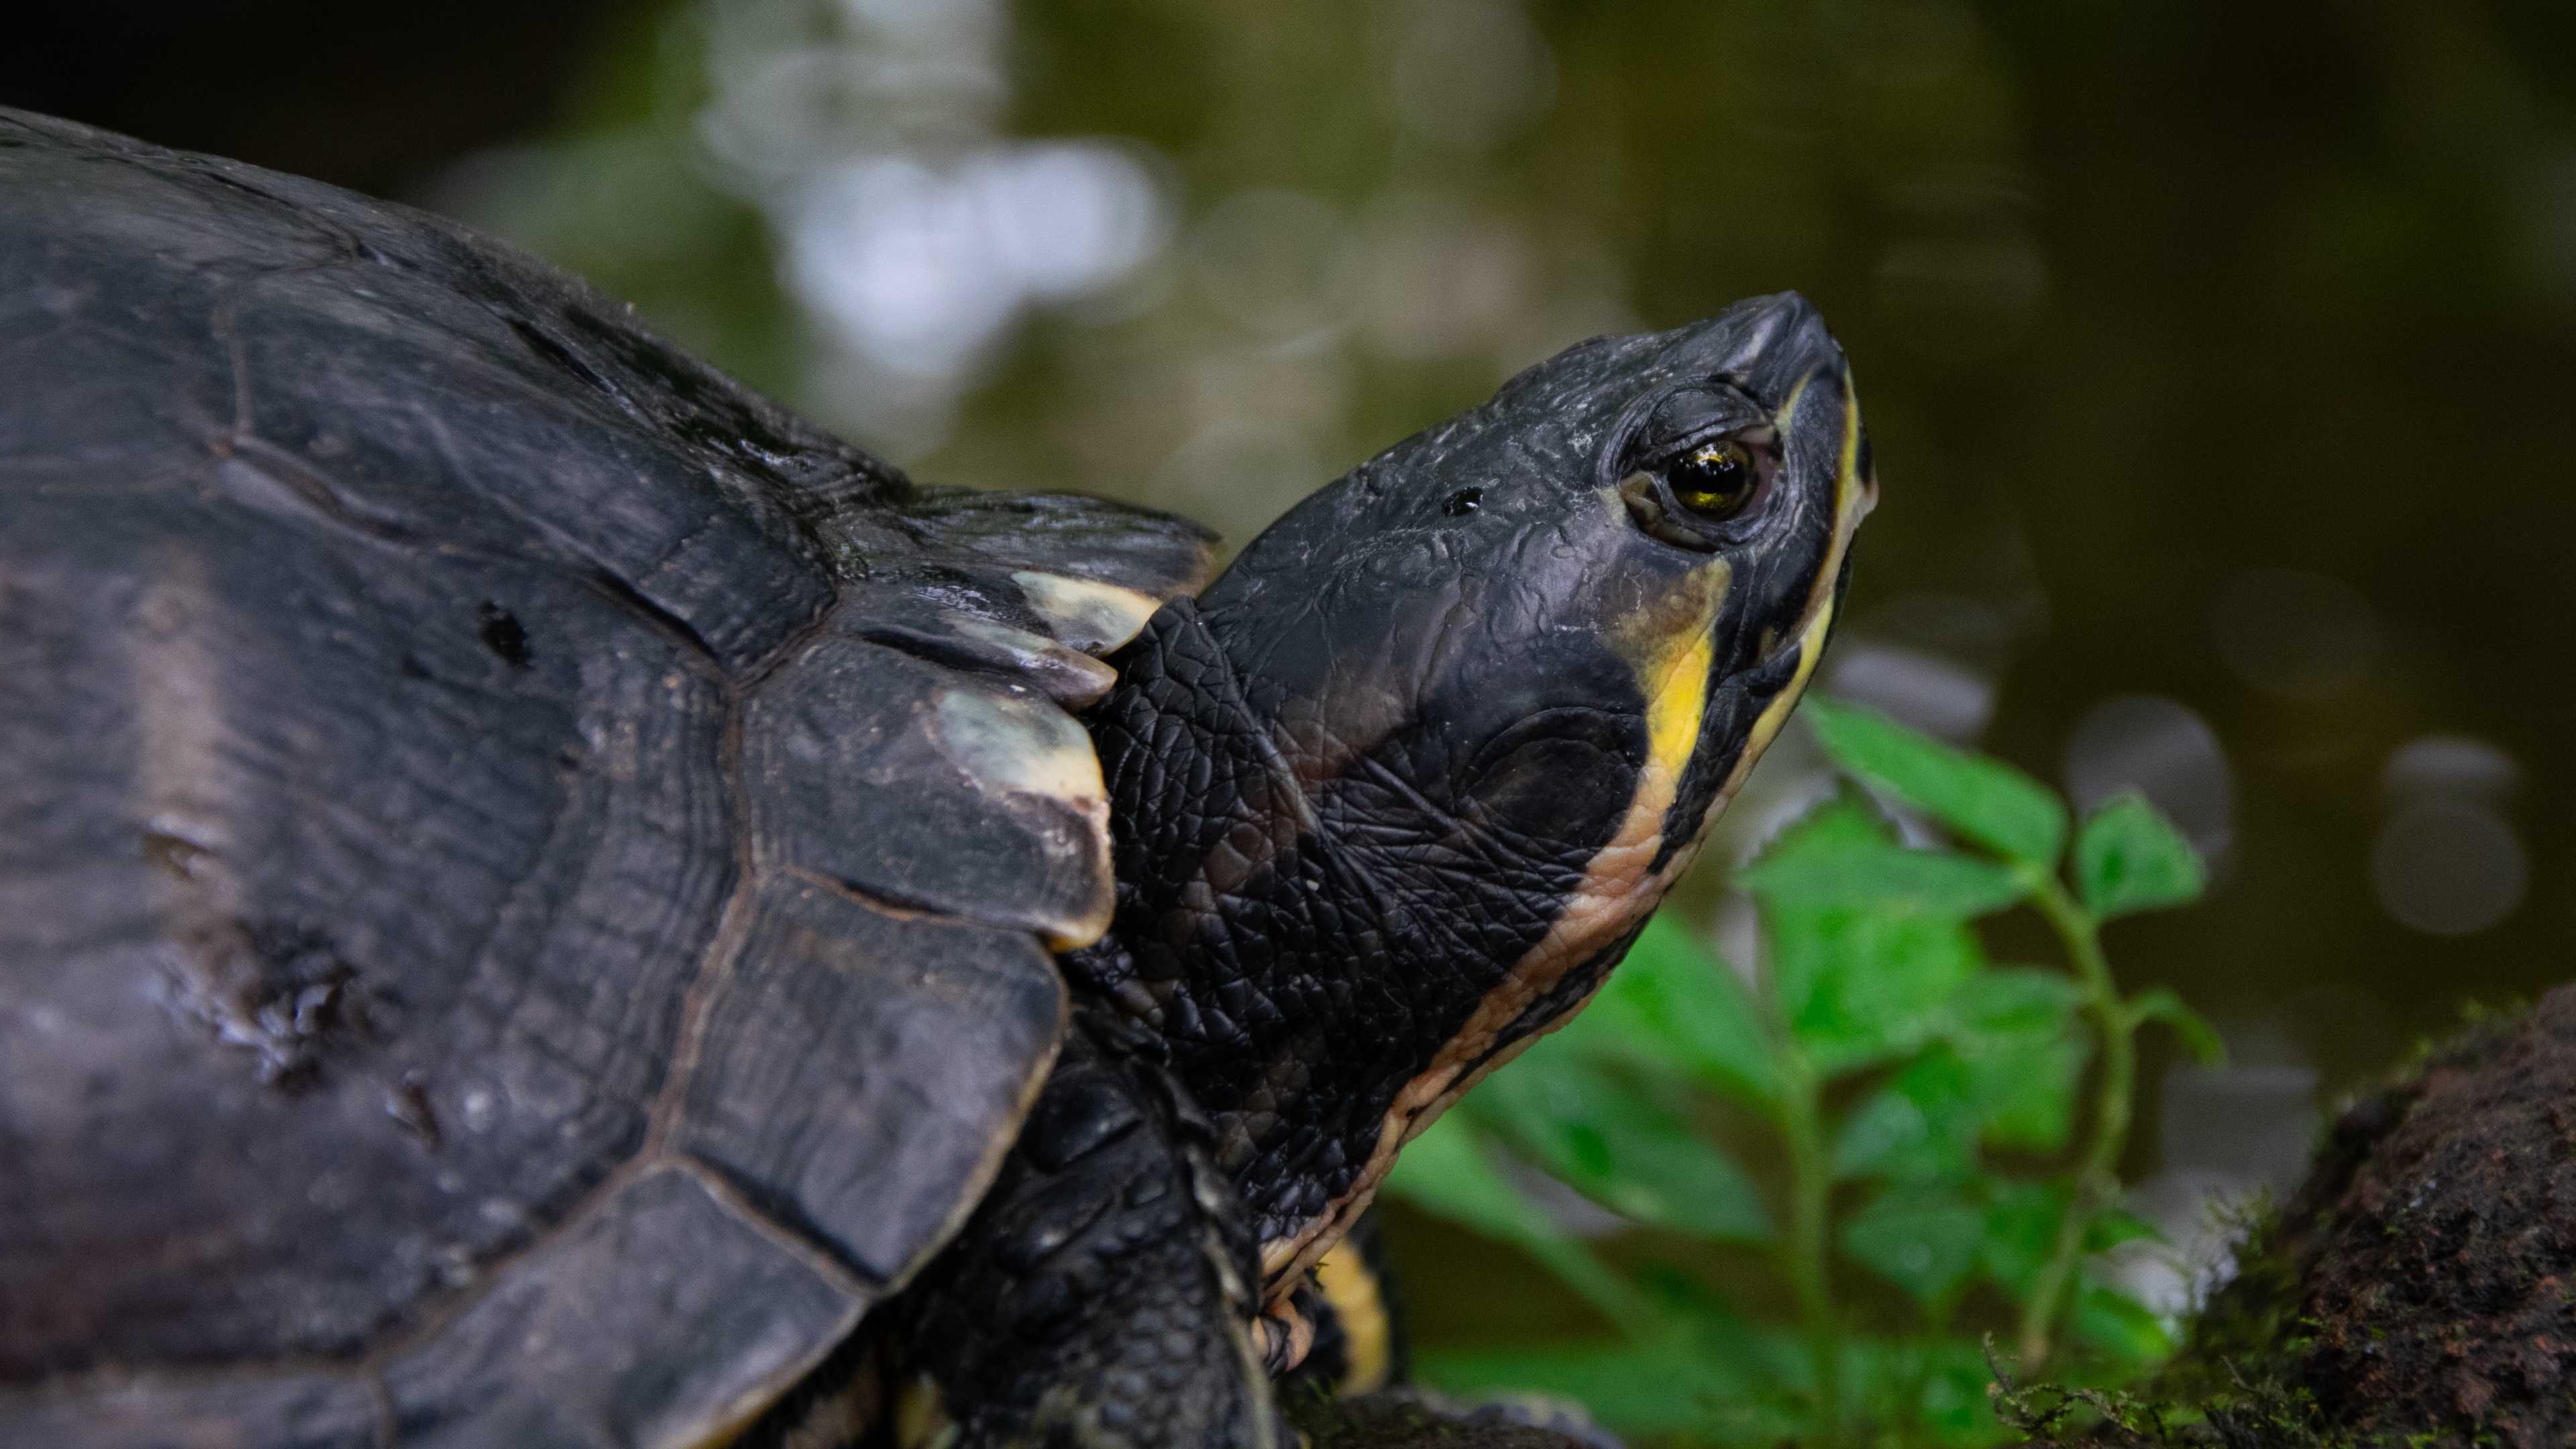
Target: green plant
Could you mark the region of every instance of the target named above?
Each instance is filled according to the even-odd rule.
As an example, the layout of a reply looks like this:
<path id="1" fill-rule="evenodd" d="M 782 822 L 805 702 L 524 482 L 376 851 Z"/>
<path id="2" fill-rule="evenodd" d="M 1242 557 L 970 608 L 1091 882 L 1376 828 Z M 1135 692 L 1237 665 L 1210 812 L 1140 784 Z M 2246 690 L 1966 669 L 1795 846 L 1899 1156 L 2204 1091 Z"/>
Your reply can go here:
<path id="1" fill-rule="evenodd" d="M 2190 902 L 2203 888 L 2202 862 L 2144 800 L 2124 795 L 2094 812 L 2068 846 L 2068 813 L 2057 797 L 2008 764 L 1956 751 L 1861 709 L 1818 699 L 1803 714 L 1851 784 L 1788 830 L 1735 880 L 1759 905 L 1766 947 L 1751 979 L 1715 959 L 1686 929 L 1657 920 L 1588 1010 L 1491 1079 L 1406 1151 L 1389 1187 L 1418 1206 L 1516 1244 L 1565 1280 L 1623 1332 L 1615 1343 L 1427 1357 L 1432 1378 L 1458 1389 L 1528 1387 L 1573 1395 L 1618 1428 L 1705 1443 L 1986 1443 L 2004 1436 L 1977 1330 L 2002 1325 L 2017 1341 L 2021 1366 L 2078 1387 L 2133 1381 L 2171 1352 L 2165 1327 L 2102 1277 L 2095 1254 L 2154 1231 L 2122 1209 L 2116 1169 L 2129 1136 L 2140 1027 L 2162 1021 L 2207 1060 L 2216 1037 L 2168 991 L 2121 995 L 2101 950 L 2100 925 L 2116 916 Z M 1647 1231 L 1614 1259 L 1563 1230 L 1513 1179 L 1508 1159 L 1533 1165 Z M 2051 927 L 2067 959 L 2061 970 L 1991 962 L 1974 922 L 2021 906 Z M 1899 813 L 1948 833 L 1952 848 L 1909 848 L 1897 835 Z M 1788 1311 L 1758 1314 L 1767 1273 Z"/>

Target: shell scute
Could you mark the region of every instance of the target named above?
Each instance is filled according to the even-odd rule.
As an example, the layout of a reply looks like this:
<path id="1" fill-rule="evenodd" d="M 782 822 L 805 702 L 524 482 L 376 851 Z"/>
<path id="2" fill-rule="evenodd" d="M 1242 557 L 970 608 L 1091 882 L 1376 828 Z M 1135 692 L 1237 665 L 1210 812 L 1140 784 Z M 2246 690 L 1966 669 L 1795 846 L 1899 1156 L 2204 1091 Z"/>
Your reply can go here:
<path id="1" fill-rule="evenodd" d="M 1113 902 L 1108 858 L 1107 805 L 1096 756 L 1079 725 L 1038 692 L 980 680 L 880 646 L 826 637 L 765 683 L 745 712 L 744 753 L 757 857 L 767 864 L 812 872 L 888 902 L 1036 932 L 1061 948 L 1093 941 L 1105 929 Z"/>
<path id="2" fill-rule="evenodd" d="M 745 945 L 709 1010 L 705 1053 L 691 1081 L 670 1147 L 708 1166 L 879 1284 L 899 1284 L 952 1230 L 961 1212 L 980 1196 L 1054 1056 L 1066 1013 L 1063 980 L 1027 932 L 885 910 L 818 882 L 781 875 L 762 885 Z"/>

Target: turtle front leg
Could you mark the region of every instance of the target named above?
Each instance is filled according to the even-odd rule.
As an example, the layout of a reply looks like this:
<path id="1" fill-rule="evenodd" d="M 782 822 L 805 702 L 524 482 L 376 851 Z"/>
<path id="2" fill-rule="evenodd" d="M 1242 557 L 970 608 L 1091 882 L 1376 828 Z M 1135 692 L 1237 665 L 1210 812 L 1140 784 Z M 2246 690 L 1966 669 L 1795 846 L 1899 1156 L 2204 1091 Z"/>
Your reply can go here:
<path id="1" fill-rule="evenodd" d="M 1257 1251 L 1234 1191 L 1208 1154 L 1213 1132 L 1151 1057 L 1152 1038 L 1106 1013 L 1079 1012 L 1060 1059 L 992 1188 L 965 1227 L 914 1284 L 874 1316 L 846 1356 L 844 1385 L 819 1395 L 796 1394 L 791 1423 L 774 1421 L 745 1442 L 834 1449 L 1276 1449 L 1283 1441 L 1264 1362 L 1268 1336 L 1256 1324 Z"/>
<path id="2" fill-rule="evenodd" d="M 893 1422 L 921 1445 L 941 1444 L 948 1425 L 957 1449 L 1013 1445 L 1268 1449 L 1278 1442 L 1261 1337 L 1254 1326 L 1257 1253 L 1235 1193 L 1210 1156 L 1213 1132 L 1149 1055 L 1155 1040 L 1121 1018 L 1084 1011 L 991 1192 L 963 1232 L 897 1305 L 888 1322 Z"/>

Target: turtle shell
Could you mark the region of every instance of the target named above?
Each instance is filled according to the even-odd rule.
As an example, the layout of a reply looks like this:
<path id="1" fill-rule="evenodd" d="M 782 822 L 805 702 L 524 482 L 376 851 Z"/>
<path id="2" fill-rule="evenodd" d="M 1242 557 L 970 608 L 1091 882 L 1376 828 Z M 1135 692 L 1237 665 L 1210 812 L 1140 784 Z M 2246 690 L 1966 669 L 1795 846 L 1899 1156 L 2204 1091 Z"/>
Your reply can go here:
<path id="1" fill-rule="evenodd" d="M 0 111 L 0 1442 L 82 1446 L 681 1445 L 718 1437 L 773 1399 L 943 1242 L 986 1186 L 1059 1044 L 1067 1006 L 1049 951 L 1097 937 L 1111 901 L 1099 767 L 1070 714 L 1112 679 L 1096 658 L 1205 576 L 1210 538 L 1192 524 L 1090 500 L 927 489 L 650 337 L 581 283 L 448 222 L 293 178 Z"/>

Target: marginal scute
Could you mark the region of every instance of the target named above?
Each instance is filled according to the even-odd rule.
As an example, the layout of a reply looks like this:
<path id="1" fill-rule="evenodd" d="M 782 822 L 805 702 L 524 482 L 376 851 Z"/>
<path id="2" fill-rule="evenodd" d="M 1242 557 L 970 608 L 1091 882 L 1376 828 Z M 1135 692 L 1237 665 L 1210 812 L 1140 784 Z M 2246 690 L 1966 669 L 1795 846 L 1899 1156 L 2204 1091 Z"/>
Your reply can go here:
<path id="1" fill-rule="evenodd" d="M 927 661 L 1029 683 L 1068 709 L 1083 709 L 1103 697 L 1116 680 L 1116 672 L 1103 662 L 1050 636 L 1045 619 L 1026 607 L 1007 580 L 947 567 L 913 569 L 893 578 L 856 581 L 844 586 L 842 600 L 825 623 L 829 631 L 908 652 Z"/>
<path id="2" fill-rule="evenodd" d="M 1047 618 L 1056 637 L 1073 647 L 1098 655 L 1106 655 L 1131 641 L 1165 600 L 1158 596 L 1093 580 L 1023 569 L 1012 573 L 1032 607 Z"/>
<path id="3" fill-rule="evenodd" d="M 1009 662 L 1066 707 L 1079 709 L 1096 702 L 1116 683 L 1117 671 L 1091 655 L 1080 653 L 1048 637 L 960 614 L 951 616 L 949 624 L 956 636 L 981 644 Z"/>
<path id="4" fill-rule="evenodd" d="M 1099 700 L 1115 678 L 1097 659 L 1130 641 L 1160 604 L 1198 591 L 1212 574 L 1216 536 L 1195 522 L 1153 510 L 1077 495 L 993 492 L 923 485 L 900 506 L 844 510 L 822 529 L 844 582 L 843 601 L 827 626 L 834 632 L 865 639 L 955 667 L 1008 674 L 1079 710 Z"/>
<path id="5" fill-rule="evenodd" d="M 1106 816 L 1096 762 L 1073 721 L 1032 690 L 1015 694 L 889 649 L 828 637 L 811 646 L 756 695 L 746 714 L 745 753 L 756 847 L 764 861 L 838 881 L 879 899 L 1039 933 L 1061 950 L 1096 940 L 1106 927 L 1113 903 Z"/>
<path id="6" fill-rule="evenodd" d="M 402 1449 L 480 1449 L 497 1444 L 550 1449 L 693 1449 L 777 1396 L 856 1323 L 874 1297 L 787 1248 L 689 1172 L 663 1168 L 636 1178 L 586 1217 L 509 1266 L 500 1283 L 426 1344 L 387 1365 L 384 1380 Z"/>
<path id="7" fill-rule="evenodd" d="M 670 1150 L 690 1155 L 881 1285 L 899 1284 L 944 1239 L 986 1186 L 1053 1056 L 1066 1013 L 1064 986 L 1050 959 L 1025 932 L 886 911 L 821 884 L 781 876 L 762 886 L 747 938 L 729 979 L 710 1005 L 705 1053 L 691 1081 Z"/>
<path id="8" fill-rule="evenodd" d="M 933 734 L 942 750 L 978 789 L 989 793 L 1022 793 L 1051 799 L 1106 830 L 1107 803 L 1097 756 L 1080 724 L 1043 701 L 969 688 L 952 688 L 939 696 Z"/>

